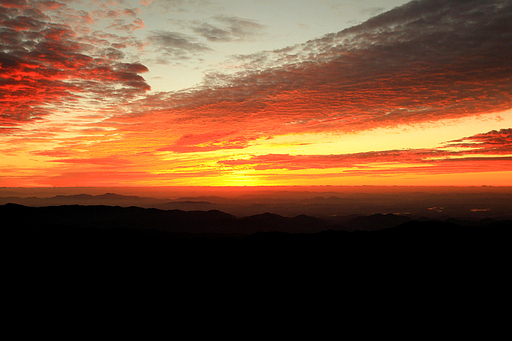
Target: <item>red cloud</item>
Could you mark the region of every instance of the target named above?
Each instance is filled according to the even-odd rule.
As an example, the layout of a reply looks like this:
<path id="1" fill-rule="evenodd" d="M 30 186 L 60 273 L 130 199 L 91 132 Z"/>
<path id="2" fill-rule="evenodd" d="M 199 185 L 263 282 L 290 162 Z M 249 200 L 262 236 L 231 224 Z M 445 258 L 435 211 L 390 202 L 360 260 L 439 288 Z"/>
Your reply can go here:
<path id="1" fill-rule="evenodd" d="M 52 2 L 41 2 L 29 3 L 22 1 L 9 1 L 0 3 L 0 78 L 0 125 L 15 125 L 25 121 L 41 118 L 50 112 L 49 106 L 57 106 L 61 103 L 71 103 L 83 95 L 99 97 L 108 94 L 113 97 L 102 100 L 114 101 L 143 93 L 150 88 L 139 74 L 146 71 L 146 67 L 140 64 L 119 63 L 116 58 L 98 58 L 94 47 L 82 42 L 79 34 L 71 24 L 52 22 L 49 16 L 45 15 L 42 11 L 57 10 L 68 14 L 73 11 L 64 4 L 58 5 Z M 108 55 L 113 55 L 115 49 L 111 48 Z M 121 89 L 111 90 L 120 85 Z M 83 13 L 76 14 L 83 17 Z"/>
<path id="2" fill-rule="evenodd" d="M 89 158 L 77 158 L 55 159 L 51 161 L 54 162 L 65 163 L 72 164 L 89 164 L 93 165 L 112 166 L 116 168 L 130 164 L 130 162 L 122 159 L 115 155 L 107 157 Z"/>
<path id="3" fill-rule="evenodd" d="M 171 146 L 164 147 L 157 149 L 160 151 L 171 151 L 179 153 L 211 151 L 225 149 L 242 149 L 247 147 L 250 141 L 256 139 L 244 136 L 240 136 L 233 131 L 224 132 L 220 131 L 221 132 L 216 132 L 200 134 L 187 134 L 182 136 Z"/>
<path id="4" fill-rule="evenodd" d="M 502 129 L 498 131 L 494 130 L 487 133 L 480 134 L 449 142 L 446 146 L 455 147 L 461 147 L 471 149 L 465 153 L 494 154 L 498 155 L 505 154 L 512 154 L 512 129 Z"/>

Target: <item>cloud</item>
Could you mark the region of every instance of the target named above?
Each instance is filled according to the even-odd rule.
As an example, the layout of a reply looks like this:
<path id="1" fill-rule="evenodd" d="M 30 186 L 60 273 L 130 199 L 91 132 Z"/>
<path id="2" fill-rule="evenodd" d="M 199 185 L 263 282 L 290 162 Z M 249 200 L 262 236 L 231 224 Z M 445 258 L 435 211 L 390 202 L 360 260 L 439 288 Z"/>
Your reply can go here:
<path id="1" fill-rule="evenodd" d="M 86 164 L 106 166 L 112 167 L 117 169 L 121 166 L 126 167 L 131 163 L 128 161 L 120 158 L 116 155 L 106 157 L 90 158 L 77 158 L 55 159 L 51 162 L 67 163 L 74 164 Z"/>
<path id="2" fill-rule="evenodd" d="M 121 63 L 124 53 L 112 46 L 105 48 L 97 48 L 87 43 L 87 39 L 82 39 L 81 31 L 68 22 L 54 22 L 50 13 L 42 13 L 54 9 L 60 13 L 74 13 L 72 9 L 63 4 L 42 1 L 38 2 L 11 1 L 0 4 L 0 67 L 0 126 L 15 126 L 21 123 L 39 119 L 52 112 L 56 106 L 64 106 L 77 101 L 81 98 L 92 98 L 106 102 L 123 100 L 145 92 L 150 88 L 140 74 L 149 70 L 139 63 Z M 105 94 L 113 96 L 106 99 Z"/>
<path id="3" fill-rule="evenodd" d="M 347 154 L 331 155 L 300 155 L 278 154 L 271 154 L 255 156 L 248 159 L 240 159 L 219 161 L 220 164 L 234 166 L 245 166 L 249 165 L 258 170 L 281 169 L 293 170 L 310 169 L 324 169 L 337 168 L 366 167 L 380 163 L 394 163 L 398 164 L 411 163 L 417 163 L 423 160 L 427 156 L 438 156 L 443 154 L 427 150 L 393 150 L 387 151 Z"/>
<path id="4" fill-rule="evenodd" d="M 242 149 L 247 147 L 250 141 L 256 139 L 251 137 L 243 136 L 246 134 L 239 134 L 235 131 L 219 131 L 215 132 L 200 134 L 187 134 L 182 136 L 172 145 L 158 149 L 158 151 L 170 151 L 178 153 L 202 152 L 229 149 Z"/>
<path id="5" fill-rule="evenodd" d="M 143 20 L 139 18 L 138 18 L 129 23 L 125 23 L 127 22 L 123 19 L 116 19 L 112 24 L 107 27 L 107 29 L 114 29 L 127 32 L 133 32 L 134 30 L 146 28 Z"/>
<path id="6" fill-rule="evenodd" d="M 446 144 L 446 147 L 454 147 L 465 148 L 468 150 L 464 153 L 485 154 L 491 154 L 495 155 L 506 154 L 512 154 L 512 129 L 508 129 L 494 130 L 489 132 L 451 141 Z"/>
<path id="7" fill-rule="evenodd" d="M 220 15 L 212 18 L 219 24 L 213 24 L 204 22 L 202 23 L 196 23 L 192 26 L 192 30 L 204 38 L 211 42 L 227 42 L 238 41 L 238 42 L 249 39 L 258 34 L 264 29 L 264 26 L 252 20 L 231 16 L 224 16 Z"/>
<path id="8" fill-rule="evenodd" d="M 99 48 L 104 47 L 111 47 L 115 49 L 123 49 L 129 47 L 133 47 L 141 51 L 146 45 L 144 42 L 130 35 L 126 36 L 120 36 L 115 34 L 98 31 L 94 31 L 89 35 L 85 36 L 81 38 L 81 41 L 97 47 Z"/>
<path id="9" fill-rule="evenodd" d="M 72 122 L 64 115 L 55 119 L 56 126 L 45 126 L 47 136 L 39 135 L 5 138 L 5 151 L 17 147 L 36 160 L 54 160 L 43 178 L 32 177 L 32 183 L 58 185 L 74 183 L 97 185 L 121 183 L 154 183 L 201 177 L 219 177 L 247 170 L 258 176 L 282 179 L 290 174 L 305 180 L 324 177 L 462 173 L 467 172 L 512 171 L 510 128 L 453 140 L 433 149 L 402 149 L 337 155 L 249 154 L 259 147 L 259 139 L 289 134 L 362 131 L 380 127 L 390 127 L 478 115 L 512 108 L 512 5 L 510 1 L 415 1 L 382 14 L 354 27 L 282 49 L 232 57 L 225 72 L 220 68 L 206 76 L 203 85 L 177 92 L 145 93 L 150 89 L 143 77 L 147 67 L 128 58 L 131 46 L 142 51 L 145 43 L 133 37 L 131 24 L 137 21 L 136 11 L 123 13 L 126 4 L 120 4 L 111 12 L 76 11 L 64 3 L 8 0 L 0 3 L 0 133 L 12 135 L 36 120 L 40 122 L 55 110 L 71 114 L 82 109 L 88 116 Z M 264 29 L 250 20 L 225 16 L 194 23 L 189 27 L 196 35 L 165 31 L 150 31 L 148 40 L 161 54 L 163 62 L 198 57 L 211 51 L 214 42 L 236 42 L 253 38 L 251 30 L 260 34 Z M 90 23 L 109 19 L 115 32 L 91 31 Z M 186 4 L 176 0 L 167 5 L 177 10 Z M 115 171 L 116 165 L 121 165 L 124 171 Z M 83 102 L 93 103 L 83 110 Z M 34 168 L 26 173 L 37 174 Z"/>
<path id="10" fill-rule="evenodd" d="M 144 0 L 140 0 L 139 3 L 144 6 L 153 6 L 153 8 L 158 7 L 158 11 L 169 12 L 182 12 L 197 11 L 198 8 L 204 8 L 208 6 L 212 5 L 212 2 L 205 0 L 166 0 L 162 1 Z"/>
<path id="11" fill-rule="evenodd" d="M 190 119 L 210 119 L 227 124 L 233 119 L 252 121 L 265 120 L 268 134 L 298 131 L 354 131 L 470 116 L 482 113 L 502 111 L 512 108 L 512 63 L 512 3 L 508 1 L 488 1 L 478 0 L 466 2 L 453 1 L 415 1 L 377 16 L 359 25 L 290 48 L 253 54 L 243 60 L 244 69 L 236 73 L 211 73 L 205 79 L 205 83 L 194 92 L 169 94 L 168 109 Z M 206 50 L 206 46 L 197 43 L 187 37 L 162 34 L 161 45 L 166 46 L 164 37 L 169 37 L 170 54 L 174 53 L 175 44 L 182 55 Z M 210 27 L 202 32 L 211 39 L 230 39 L 227 30 L 217 31 Z"/>
<path id="12" fill-rule="evenodd" d="M 187 59 L 191 56 L 210 51 L 212 49 L 201 43 L 196 41 L 193 37 L 177 32 L 173 32 L 161 30 L 152 31 L 148 38 L 149 41 L 156 46 L 157 50 L 163 54 L 166 61 L 170 59 Z"/>
<path id="13" fill-rule="evenodd" d="M 493 165 L 493 171 L 512 170 L 512 129 L 503 129 L 448 142 L 439 148 L 427 149 L 413 149 L 378 151 L 373 151 L 360 153 L 321 155 L 304 155 L 272 154 L 253 156 L 247 159 L 234 159 L 218 161 L 220 165 L 234 167 L 250 167 L 257 171 L 282 169 L 289 170 L 320 169 L 349 168 L 342 173 L 358 174 L 394 174 L 410 172 L 444 173 L 463 172 L 489 172 L 489 164 Z M 463 149 L 454 150 L 453 147 L 462 147 Z"/>

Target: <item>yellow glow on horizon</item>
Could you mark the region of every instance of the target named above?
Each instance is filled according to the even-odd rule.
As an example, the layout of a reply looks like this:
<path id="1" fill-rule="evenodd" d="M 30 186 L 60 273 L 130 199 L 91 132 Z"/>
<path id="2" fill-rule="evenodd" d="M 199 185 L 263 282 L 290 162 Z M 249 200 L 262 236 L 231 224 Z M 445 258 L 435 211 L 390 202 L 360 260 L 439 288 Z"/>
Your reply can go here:
<path id="1" fill-rule="evenodd" d="M 364 163 L 359 167 L 318 169 L 305 167 L 295 170 L 286 168 L 294 164 L 283 165 L 280 169 L 278 162 L 269 170 L 258 170 L 258 164 L 250 163 L 231 166 L 219 162 L 227 160 L 245 160 L 270 154 L 309 155 L 336 155 L 395 150 L 441 148 L 448 151 L 467 150 L 467 148 L 445 147 L 444 143 L 493 130 L 497 130 L 512 126 L 512 109 L 505 112 L 489 114 L 470 118 L 443 120 L 433 123 L 398 126 L 394 128 L 381 128 L 353 133 L 313 133 L 291 134 L 252 140 L 247 148 L 180 153 L 158 150 L 159 146 L 172 144 L 180 134 L 173 132 L 163 135 L 144 130 L 139 133 L 118 131 L 83 133 L 58 130 L 54 140 L 37 136 L 35 127 L 49 127 L 35 122 L 31 130 L 34 134 L 33 138 L 12 137 L 4 148 L 4 154 L 0 161 L 3 179 L 0 183 L 4 186 L 15 186 L 20 185 L 39 186 L 38 179 L 66 178 L 67 174 L 85 174 L 79 178 L 86 183 L 96 184 L 156 186 L 163 185 L 221 186 L 310 185 L 425 185 L 448 185 L 455 183 L 462 185 L 512 185 L 512 180 L 506 177 L 498 177 L 499 172 L 480 172 L 471 176 L 463 170 L 446 170 L 455 174 L 426 174 L 429 164 L 406 164 L 404 160 L 391 160 L 385 163 Z M 140 178 L 118 178 L 114 171 L 139 174 Z M 120 160 L 119 164 L 109 163 L 114 154 Z M 38 155 L 42 151 L 53 151 L 58 153 Z M 411 171 L 407 177 L 403 171 L 406 167 Z M 61 150 L 70 154 L 60 156 Z M 490 157 L 476 154 L 472 157 Z M 449 159 L 460 159 L 452 155 Z"/>
<path id="2" fill-rule="evenodd" d="M 468 118 L 440 120 L 436 122 L 411 125 L 405 125 L 389 128 L 380 128 L 353 133 L 307 133 L 276 136 L 270 139 L 263 138 L 258 140 L 250 146 L 243 150 L 243 154 L 258 155 L 273 154 L 308 155 L 323 155 L 353 153 L 359 153 L 373 151 L 396 150 L 405 148 L 410 149 L 435 148 L 446 142 L 493 130 L 498 130 L 504 127 L 512 126 L 512 109 L 504 112 L 487 114 Z"/>
<path id="3" fill-rule="evenodd" d="M 293 174 L 288 174 L 285 176 L 268 175 L 266 183 L 271 183 L 276 186 L 485 186 L 512 186 L 512 171 L 501 171 L 496 172 L 475 173 L 471 172 L 465 173 L 439 174 L 416 174 L 414 173 L 408 174 L 369 176 L 365 175 L 359 176 L 355 175 L 345 176 L 335 176 L 327 174 L 320 178 L 305 177 Z"/>

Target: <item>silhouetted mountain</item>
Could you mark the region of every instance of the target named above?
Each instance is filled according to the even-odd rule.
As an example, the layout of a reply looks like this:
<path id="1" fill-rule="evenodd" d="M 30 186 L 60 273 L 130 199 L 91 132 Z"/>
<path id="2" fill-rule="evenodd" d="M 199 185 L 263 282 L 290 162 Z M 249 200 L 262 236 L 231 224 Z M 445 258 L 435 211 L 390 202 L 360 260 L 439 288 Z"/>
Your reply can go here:
<path id="1" fill-rule="evenodd" d="M 163 204 L 155 205 L 155 209 L 156 208 L 163 210 L 172 210 L 176 209 L 181 210 L 211 210 L 217 207 L 217 205 L 213 203 L 205 201 L 195 201 L 187 200 L 185 201 L 179 201 L 167 202 Z"/>
<path id="2" fill-rule="evenodd" d="M 375 214 L 391 213 L 397 215 L 444 220 L 450 218 L 476 221 L 488 218 L 499 220 L 512 219 L 512 190 L 508 188 L 483 188 L 479 187 L 469 188 L 437 188 L 393 187 L 377 188 L 364 187 L 348 187 L 338 188 L 338 192 L 328 190 L 327 186 L 321 192 L 309 191 L 294 191 L 266 190 L 262 189 L 251 194 L 244 194 L 242 189 L 238 195 L 229 192 L 206 188 L 196 189 L 188 188 L 186 192 L 176 192 L 170 189 L 161 193 L 159 198 L 131 195 L 114 194 L 113 191 L 118 190 L 124 193 L 135 193 L 131 190 L 110 187 L 107 194 L 95 195 L 102 188 L 89 189 L 90 194 L 61 194 L 74 193 L 82 189 L 33 189 L 29 190 L 0 188 L 0 193 L 6 197 L 0 197 L 0 204 L 15 203 L 27 206 L 83 205 L 135 206 L 168 210 L 177 209 L 188 211 L 216 209 L 240 217 L 245 217 L 269 212 L 283 216 L 291 217 L 303 214 L 324 219 L 336 220 L 343 224 L 343 217 L 352 215 L 369 216 Z M 47 195 L 53 192 L 60 194 L 49 197 L 19 196 L 14 195 L 34 193 L 38 195 Z M 148 194 L 156 193 L 149 189 L 134 192 Z M 165 198 L 162 193 L 168 194 L 171 198 Z M 201 193 L 212 194 L 214 195 L 201 195 Z"/>
<path id="3" fill-rule="evenodd" d="M 293 233 L 306 232 L 316 232 L 332 228 L 330 224 L 323 220 L 306 216 L 301 216 L 290 218 L 268 213 L 238 219 L 233 216 L 217 210 L 203 211 L 190 211 L 147 209 L 136 207 L 129 207 L 94 205 L 82 206 L 78 205 L 38 207 L 28 207 L 15 204 L 8 204 L 0 207 L 0 214 L 7 219 L 12 219 L 19 226 L 27 227 L 56 226 L 74 228 L 90 228 L 109 229 L 124 228 L 148 230 L 152 229 L 172 233 L 218 233 L 249 234 L 262 231 L 277 231 Z"/>
<path id="4" fill-rule="evenodd" d="M 291 218 L 269 213 L 265 213 L 263 214 L 255 215 L 238 219 L 238 223 L 240 226 L 240 230 L 245 231 L 248 233 L 265 232 L 271 232 L 304 233 L 311 233 L 328 230 L 329 229 L 336 228 L 324 220 L 303 215 L 298 216 Z"/>
<path id="5" fill-rule="evenodd" d="M 169 198 L 144 201 L 144 196 L 92 195 L 62 196 L 51 203 L 36 197 L 16 198 L 32 204 L 27 206 L 54 206 L 50 207 L 28 207 L 11 204 L 0 206 L 2 221 L 0 232 L 5 258 L 4 276 L 18 291 L 5 291 L 15 298 L 28 297 L 29 305 L 18 304 L 23 308 L 36 306 L 34 298 L 46 297 L 53 302 L 55 295 L 60 295 L 67 303 L 78 306 L 77 297 L 84 297 L 84 301 L 101 293 L 98 306 L 110 301 L 113 294 L 118 293 L 120 300 L 131 305 L 135 293 L 159 303 L 163 293 L 171 297 L 171 308 L 179 312 L 174 303 L 180 296 L 186 307 L 194 309 L 208 305 L 206 298 L 216 298 L 215 308 L 224 305 L 228 296 L 239 305 L 269 307 L 281 305 L 285 296 L 303 313 L 306 300 L 314 306 L 321 301 L 354 315 L 347 300 L 360 309 L 358 317 L 380 306 L 381 312 L 402 302 L 401 308 L 408 313 L 410 306 L 431 307 L 428 313 L 440 307 L 451 313 L 453 306 L 474 307 L 476 302 L 501 302 L 509 290 L 507 285 L 511 254 L 511 201 L 506 193 L 492 198 L 492 194 L 472 195 L 466 200 L 462 194 L 446 196 L 442 193 L 396 195 L 391 187 L 386 193 L 334 193 L 322 194 L 328 200 L 303 201 L 309 198 L 319 197 L 318 193 L 292 192 L 275 197 L 248 196 L 243 199 L 233 198 L 221 202 L 195 196 L 175 195 L 175 204 L 187 206 L 190 212 L 121 206 L 159 205 L 174 201 Z M 71 198 L 85 205 L 55 206 Z M 412 213 L 408 215 L 371 215 L 384 212 Z M 190 299 L 199 297 L 202 305 L 192 305 Z M 14 198 L 19 193 L 9 190 L 5 195 Z M 52 189 L 42 189 L 37 195 L 47 195 Z M 201 208 L 212 203 L 215 210 Z M 111 199 L 112 206 L 103 205 Z M 333 306 L 333 296 L 339 299 Z M 0 202 L 11 201 L 0 197 Z"/>
<path id="6" fill-rule="evenodd" d="M 0 206 L 0 213 L 5 221 L 12 221 L 19 228 L 33 228 L 42 229 L 46 227 L 57 227 L 70 229 L 77 228 L 155 230 L 168 233 L 205 234 L 251 234 L 262 232 L 313 233 L 330 230 L 369 231 L 388 230 L 393 227 L 402 228 L 406 223 L 417 224 L 450 225 L 467 228 L 489 226 L 500 222 L 490 219 L 486 219 L 479 221 L 469 221 L 452 219 L 441 221 L 419 218 L 415 220 L 408 216 L 388 214 L 377 214 L 369 216 L 357 216 L 345 222 L 344 226 L 339 225 L 335 219 L 328 220 L 302 215 L 291 218 L 269 213 L 260 214 L 241 218 L 216 210 L 201 211 L 162 210 L 150 208 L 112 206 L 98 205 L 71 205 L 36 207 L 29 207 L 16 204 L 8 204 Z M 504 225 L 509 221 L 503 220 Z"/>
<path id="7" fill-rule="evenodd" d="M 149 198 L 145 197 L 120 195 L 112 193 L 107 193 L 102 195 L 76 194 L 78 195 L 59 195 L 47 198 L 27 197 L 28 198 L 14 197 L 10 197 L 0 198 L 0 204 L 13 203 L 22 205 L 38 207 L 42 206 L 61 205 L 98 205 L 121 206 L 130 206 L 149 207 L 164 203 L 165 201 L 161 199 Z"/>
<path id="8" fill-rule="evenodd" d="M 0 231 L 9 266 L 14 268 L 14 274 L 30 274 L 38 279 L 50 278 L 56 274 L 67 276 L 73 271 L 80 280 L 89 276 L 100 282 L 122 273 L 126 281 L 131 281 L 133 276 L 145 281 L 149 278 L 175 290 L 201 291 L 221 280 L 222 286 L 244 288 L 247 283 L 255 284 L 252 289 L 271 288 L 272 292 L 286 291 L 298 283 L 308 281 L 317 284 L 316 289 L 320 290 L 328 283 L 335 289 L 348 285 L 361 291 L 388 295 L 389 289 L 414 291 L 418 282 L 428 288 L 444 288 L 457 279 L 457 285 L 466 285 L 476 278 L 482 278 L 493 283 L 506 282 L 512 252 L 510 248 L 512 221 L 486 221 L 476 226 L 466 226 L 451 222 L 435 221 L 409 221 L 392 228 L 350 232 L 321 219 L 304 216 L 289 218 L 273 214 L 263 214 L 240 218 L 218 211 L 167 211 L 134 207 L 80 206 L 27 207 L 14 204 L 0 205 L 0 213 L 4 222 Z M 380 225 L 388 218 L 394 225 L 399 217 L 366 217 Z M 287 283 L 285 287 L 279 287 L 283 280 Z M 351 291 L 340 294 L 352 295 Z M 424 295 L 423 291 L 415 294 Z"/>
<path id="9" fill-rule="evenodd" d="M 398 226 L 404 223 L 412 220 L 410 217 L 401 215 L 385 214 L 376 214 L 369 216 L 362 216 L 356 217 L 345 222 L 344 225 L 351 230 L 359 230 L 368 231 L 377 230 L 394 227 Z"/>
<path id="10" fill-rule="evenodd" d="M 237 220 L 234 216 L 218 211 L 191 211 L 147 209 L 138 207 L 100 206 L 92 205 L 88 206 L 72 205 L 37 207 L 29 207 L 13 204 L 8 204 L 0 207 L 0 214 L 11 219 L 19 226 L 30 227 L 55 226 L 74 228 L 88 228 L 109 229 L 124 228 L 148 230 L 153 229 L 168 232 L 193 233 L 207 233 L 214 232 L 223 233 L 225 228 L 230 232 L 237 232 L 232 230 L 230 222 Z"/>

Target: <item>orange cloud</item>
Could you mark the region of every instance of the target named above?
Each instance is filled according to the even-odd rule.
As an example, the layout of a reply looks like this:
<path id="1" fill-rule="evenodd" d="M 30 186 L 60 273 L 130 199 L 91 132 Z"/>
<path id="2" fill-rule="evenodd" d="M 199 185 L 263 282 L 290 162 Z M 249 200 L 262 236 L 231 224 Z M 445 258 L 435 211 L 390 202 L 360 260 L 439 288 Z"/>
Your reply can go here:
<path id="1" fill-rule="evenodd" d="M 72 26 L 73 21 L 58 23 L 53 22 L 43 11 L 55 11 L 69 15 L 75 12 L 67 5 L 42 2 L 29 3 L 22 1 L 0 3 L 0 79 L 0 125 L 16 125 L 42 118 L 57 108 L 66 106 L 84 95 L 105 99 L 105 93 L 109 96 L 108 101 L 115 101 L 143 93 L 150 88 L 139 74 L 148 70 L 145 66 L 135 63 L 121 63 L 114 59 L 97 58 L 102 51 L 82 42 L 80 38 L 82 34 L 77 26 Z M 116 51 L 110 48 L 110 54 Z M 76 15 L 83 16 L 83 12 Z M 113 90 L 118 86 L 122 88 Z"/>
<path id="2" fill-rule="evenodd" d="M 211 48 L 196 37 L 168 31 L 150 31 L 146 43 L 127 33 L 144 26 L 134 9 L 126 9 L 122 3 L 114 10 L 103 7 L 96 12 L 76 11 L 70 5 L 48 1 L 9 1 L 0 3 L 0 130 L 3 151 L 12 161 L 2 161 L 3 184 L 83 185 L 152 184 L 227 178 L 274 180 L 338 178 L 345 175 L 366 177 L 417 174 L 447 174 L 471 172 L 511 171 L 511 128 L 493 131 L 447 142 L 437 149 L 402 149 L 326 155 L 319 150 L 316 156 L 299 152 L 253 153 L 259 141 L 281 135 L 311 133 L 346 133 L 473 116 L 512 109 L 512 29 L 512 3 L 497 1 L 415 1 L 377 16 L 360 25 L 288 48 L 233 57 L 233 62 L 245 67 L 236 73 L 209 73 L 201 85 L 183 91 L 152 93 L 143 75 L 149 69 L 141 63 L 127 63 L 123 49 L 130 47 L 141 49 L 150 43 L 160 48 L 167 58 L 179 59 L 210 52 Z M 244 38 L 253 23 L 232 17 L 215 18 L 220 25 L 197 23 L 195 33 L 209 41 L 231 41 Z M 91 32 L 90 25 L 99 20 L 107 20 L 119 35 L 98 31 Z M 21 155 L 28 165 L 17 164 L 21 174 L 16 174 L 15 155 Z M 31 168 L 38 161 L 41 168 Z"/>

